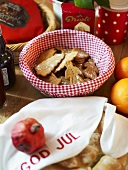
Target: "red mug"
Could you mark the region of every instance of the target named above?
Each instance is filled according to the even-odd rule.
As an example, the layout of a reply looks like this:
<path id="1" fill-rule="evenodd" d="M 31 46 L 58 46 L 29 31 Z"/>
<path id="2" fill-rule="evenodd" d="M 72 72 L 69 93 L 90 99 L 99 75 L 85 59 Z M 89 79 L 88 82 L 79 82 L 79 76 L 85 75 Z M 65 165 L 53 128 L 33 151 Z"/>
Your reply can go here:
<path id="1" fill-rule="evenodd" d="M 98 13 L 96 25 L 96 30 L 95 35 L 101 39 L 106 43 L 109 45 L 115 45 L 123 43 L 126 38 L 128 29 L 128 9 L 126 10 L 120 10 L 110 9 L 103 7 L 99 6 L 98 9 Z"/>

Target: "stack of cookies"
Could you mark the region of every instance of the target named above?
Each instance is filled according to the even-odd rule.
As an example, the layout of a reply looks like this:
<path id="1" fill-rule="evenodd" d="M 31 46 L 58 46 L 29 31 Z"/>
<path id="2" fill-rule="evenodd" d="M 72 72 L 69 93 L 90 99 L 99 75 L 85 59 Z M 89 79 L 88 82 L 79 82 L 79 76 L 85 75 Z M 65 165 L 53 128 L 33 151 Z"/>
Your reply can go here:
<path id="1" fill-rule="evenodd" d="M 43 51 L 39 57 L 34 68 L 38 77 L 44 81 L 47 82 L 58 85 L 68 85 L 86 82 L 94 79 L 98 76 L 99 72 L 97 67 L 94 61 L 89 55 L 88 53 L 87 53 L 83 50 L 78 48 L 68 49 L 64 49 L 60 47 L 57 47 L 53 48 Z"/>

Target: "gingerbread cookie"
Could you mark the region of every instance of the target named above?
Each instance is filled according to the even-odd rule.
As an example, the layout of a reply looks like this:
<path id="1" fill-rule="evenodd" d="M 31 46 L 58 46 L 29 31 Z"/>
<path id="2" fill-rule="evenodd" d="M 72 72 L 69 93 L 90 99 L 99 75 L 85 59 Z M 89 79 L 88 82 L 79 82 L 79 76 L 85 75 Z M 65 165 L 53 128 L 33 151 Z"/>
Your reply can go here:
<path id="1" fill-rule="evenodd" d="M 36 65 L 40 64 L 42 61 L 46 60 L 54 55 L 56 51 L 55 48 L 51 48 L 51 49 L 46 50 L 43 52 L 41 54 L 37 61 Z"/>
<path id="2" fill-rule="evenodd" d="M 45 60 L 35 67 L 35 69 L 38 75 L 46 76 L 51 73 L 54 69 L 61 61 L 64 57 L 64 53 L 59 53 L 61 54 L 56 54 L 49 58 Z"/>
<path id="3" fill-rule="evenodd" d="M 95 79 L 98 75 L 99 74 L 98 69 L 94 61 L 89 55 L 88 53 L 87 53 L 83 50 L 78 48 L 68 49 L 64 49 L 61 47 L 55 47 L 57 48 L 52 48 L 47 50 L 43 52 L 42 53 L 38 59 L 37 62 L 36 66 L 34 67 L 37 75 L 41 75 L 42 77 L 41 79 L 44 81 L 58 85 L 67 85 L 81 83 L 89 81 Z"/>
<path id="4" fill-rule="evenodd" d="M 74 66 L 73 66 L 72 62 L 67 62 L 66 66 L 67 68 L 65 72 L 65 78 L 70 80 L 70 84 L 75 84 L 84 82 L 84 81 L 80 75 L 82 75 L 82 73 L 78 67 Z"/>
<path id="5" fill-rule="evenodd" d="M 71 52 L 66 54 L 65 57 L 57 68 L 56 67 L 55 73 L 59 71 L 64 68 L 67 62 L 70 61 L 71 61 L 75 58 L 78 53 L 77 51 L 71 51 Z"/>

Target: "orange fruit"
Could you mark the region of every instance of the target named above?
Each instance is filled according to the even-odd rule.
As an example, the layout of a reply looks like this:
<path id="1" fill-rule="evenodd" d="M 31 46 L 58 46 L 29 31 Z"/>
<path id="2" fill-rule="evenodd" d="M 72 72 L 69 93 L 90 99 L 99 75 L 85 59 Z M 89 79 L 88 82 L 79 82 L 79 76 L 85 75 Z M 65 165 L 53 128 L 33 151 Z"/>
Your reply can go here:
<path id="1" fill-rule="evenodd" d="M 117 81 L 118 80 L 125 78 L 128 78 L 128 57 L 125 57 L 122 59 L 116 64 L 114 72 L 114 75 Z"/>
<path id="2" fill-rule="evenodd" d="M 128 114 L 128 78 L 123 78 L 125 79 L 122 79 L 116 82 L 113 86 L 111 90 L 110 96 L 112 104 L 114 104 L 119 112 L 120 112 L 124 114 Z"/>

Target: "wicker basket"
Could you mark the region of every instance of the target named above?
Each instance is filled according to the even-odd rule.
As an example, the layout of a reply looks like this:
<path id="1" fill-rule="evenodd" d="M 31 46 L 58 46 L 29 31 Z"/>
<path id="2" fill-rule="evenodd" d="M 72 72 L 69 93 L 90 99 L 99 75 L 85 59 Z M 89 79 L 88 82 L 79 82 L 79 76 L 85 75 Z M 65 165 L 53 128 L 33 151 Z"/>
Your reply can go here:
<path id="1" fill-rule="evenodd" d="M 54 14 L 52 10 L 46 5 L 41 2 L 41 0 L 34 0 L 38 5 L 41 11 L 42 15 L 42 19 L 45 24 L 45 31 L 43 33 L 55 30 L 56 28 L 56 19 Z M 18 64 L 19 62 L 19 55 L 23 48 L 26 44 L 28 42 L 22 42 L 24 43 L 11 44 L 7 44 L 7 45 L 10 49 L 12 52 L 14 56 L 14 60 L 15 64 Z"/>
<path id="2" fill-rule="evenodd" d="M 43 34 L 39 35 L 38 37 L 31 40 L 22 51 L 20 54 L 19 59 L 19 65 L 21 70 L 26 78 L 34 87 L 47 96 L 52 97 L 69 97 L 90 95 L 91 94 L 102 86 L 105 81 L 110 77 L 113 72 L 115 64 L 115 59 L 112 52 L 111 48 L 105 44 L 102 40 L 95 36 L 86 32 L 68 29 L 59 29 Z M 35 63 L 38 57 L 41 53 L 42 51 L 55 47 L 55 46 L 64 48 L 65 49 L 79 48 L 87 52 L 94 61 L 98 68 L 99 73 L 98 77 L 93 80 L 88 81 L 86 82 L 69 85 L 56 85 L 42 80 L 37 77 L 34 71 Z"/>

